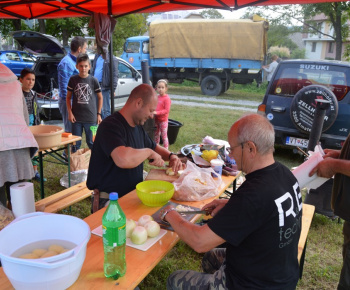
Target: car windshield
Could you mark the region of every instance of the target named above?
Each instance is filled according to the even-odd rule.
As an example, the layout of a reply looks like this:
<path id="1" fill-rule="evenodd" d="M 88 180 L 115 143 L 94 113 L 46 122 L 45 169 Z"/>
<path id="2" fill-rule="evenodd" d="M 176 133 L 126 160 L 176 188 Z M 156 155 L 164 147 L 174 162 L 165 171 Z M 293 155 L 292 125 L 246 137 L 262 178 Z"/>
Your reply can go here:
<path id="1" fill-rule="evenodd" d="M 269 92 L 271 94 L 288 96 L 292 97 L 302 88 L 309 85 L 321 85 L 325 86 L 333 92 L 339 101 L 342 100 L 350 89 L 350 68 L 342 66 L 311 64 L 307 63 L 303 64 L 297 63 L 298 64 L 287 63 L 281 63 L 275 78 Z"/>

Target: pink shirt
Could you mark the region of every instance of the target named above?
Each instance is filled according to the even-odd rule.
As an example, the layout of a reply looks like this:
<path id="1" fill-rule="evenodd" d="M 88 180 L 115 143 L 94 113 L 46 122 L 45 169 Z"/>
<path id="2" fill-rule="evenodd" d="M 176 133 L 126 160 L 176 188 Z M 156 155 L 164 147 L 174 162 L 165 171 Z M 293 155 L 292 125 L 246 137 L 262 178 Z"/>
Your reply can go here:
<path id="1" fill-rule="evenodd" d="M 162 96 L 159 95 L 158 98 L 158 102 L 156 110 L 157 114 L 156 116 L 155 114 L 155 120 L 159 122 L 163 122 L 168 121 L 168 118 L 170 110 L 171 102 L 170 97 L 166 94 Z"/>

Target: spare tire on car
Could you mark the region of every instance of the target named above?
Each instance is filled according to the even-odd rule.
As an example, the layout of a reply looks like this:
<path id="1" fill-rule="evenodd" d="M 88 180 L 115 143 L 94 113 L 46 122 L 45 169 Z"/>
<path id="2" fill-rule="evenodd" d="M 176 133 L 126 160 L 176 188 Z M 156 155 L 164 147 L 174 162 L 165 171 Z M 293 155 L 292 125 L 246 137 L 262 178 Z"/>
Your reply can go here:
<path id="1" fill-rule="evenodd" d="M 338 102 L 336 97 L 333 92 L 324 86 L 318 85 L 310 85 L 299 90 L 295 95 L 292 101 L 290 109 L 290 113 L 291 119 L 296 128 L 301 132 L 309 134 L 311 130 L 315 112 L 316 108 L 316 99 L 321 99 L 329 101 L 330 105 L 325 114 L 322 132 L 326 131 L 332 126 L 335 121 L 338 114 Z"/>

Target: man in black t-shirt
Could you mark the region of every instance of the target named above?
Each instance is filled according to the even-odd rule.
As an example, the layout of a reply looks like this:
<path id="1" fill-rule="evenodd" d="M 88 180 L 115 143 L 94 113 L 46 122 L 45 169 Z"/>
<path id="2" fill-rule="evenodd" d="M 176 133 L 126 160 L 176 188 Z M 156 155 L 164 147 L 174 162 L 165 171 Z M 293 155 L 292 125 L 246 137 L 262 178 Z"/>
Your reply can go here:
<path id="1" fill-rule="evenodd" d="M 164 166 L 164 161 L 169 161 L 169 166 L 176 172 L 182 168 L 182 163 L 177 155 L 158 145 L 152 141 L 145 131 L 142 126 L 148 118 L 152 118 L 157 106 L 158 99 L 155 91 L 150 85 L 142 84 L 137 87 L 132 91 L 128 100 L 121 110 L 109 116 L 99 125 L 93 146 L 88 172 L 87 183 L 87 187 L 92 190 L 98 190 L 100 193 L 100 202 L 98 208 L 103 207 L 108 200 L 108 194 L 111 192 L 117 192 L 120 197 L 128 193 L 136 188 L 137 183 L 143 181 L 143 162 L 148 159 L 151 165 L 160 167 Z M 95 203 L 94 212 L 97 206 Z"/>
<path id="2" fill-rule="evenodd" d="M 169 222 L 181 239 L 198 252 L 207 252 L 203 258 L 202 265 L 204 273 L 180 270 L 171 274 L 167 281 L 167 289 L 186 289 L 192 286 L 198 289 L 295 289 L 299 277 L 298 252 L 298 245 L 301 229 L 302 203 L 298 182 L 289 169 L 274 160 L 273 156 L 274 146 L 274 130 L 268 119 L 255 113 L 241 118 L 233 124 L 228 135 L 230 157 L 234 158 L 239 169 L 246 173 L 246 180 L 228 200 L 215 200 L 203 207 L 212 210 L 211 214 L 213 218 L 204 226 L 197 226 L 185 220 L 169 205 L 161 214 L 162 219 Z M 225 243 L 227 248 L 214 248 Z"/>

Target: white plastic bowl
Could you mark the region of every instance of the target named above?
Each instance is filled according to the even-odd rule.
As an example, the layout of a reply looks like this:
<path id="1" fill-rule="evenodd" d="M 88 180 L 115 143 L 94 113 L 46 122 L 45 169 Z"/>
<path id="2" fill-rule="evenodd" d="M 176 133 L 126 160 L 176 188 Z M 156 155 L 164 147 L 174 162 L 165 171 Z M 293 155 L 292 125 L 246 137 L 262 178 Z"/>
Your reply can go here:
<path id="1" fill-rule="evenodd" d="M 62 133 L 64 132 L 63 128 L 59 126 L 53 125 L 39 125 L 35 126 L 30 126 L 29 128 L 34 136 L 38 144 L 40 149 L 46 149 L 58 146 L 61 144 Z"/>
<path id="2" fill-rule="evenodd" d="M 38 212 L 24 215 L 16 219 L 2 230 L 0 232 L 0 257 L 4 272 L 15 289 L 36 290 L 46 289 L 55 290 L 65 289 L 71 286 L 77 279 L 80 273 L 85 258 L 87 242 L 89 241 L 91 235 L 89 226 L 82 220 L 72 216 Z M 48 258 L 30 259 L 22 259 L 11 256 L 13 253 L 25 246 L 34 243 L 39 243 L 44 240 L 63 240 L 76 245 L 74 248 L 62 254 Z"/>

